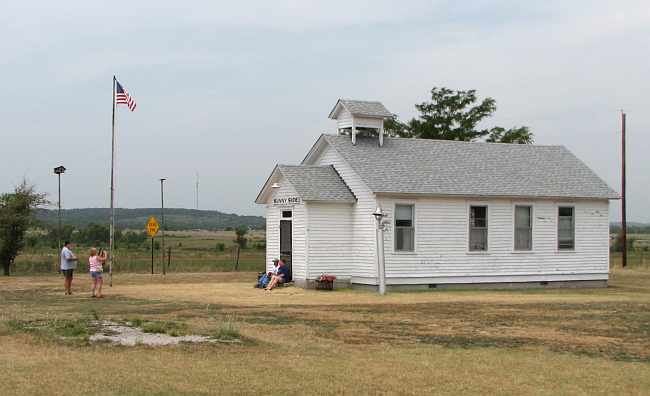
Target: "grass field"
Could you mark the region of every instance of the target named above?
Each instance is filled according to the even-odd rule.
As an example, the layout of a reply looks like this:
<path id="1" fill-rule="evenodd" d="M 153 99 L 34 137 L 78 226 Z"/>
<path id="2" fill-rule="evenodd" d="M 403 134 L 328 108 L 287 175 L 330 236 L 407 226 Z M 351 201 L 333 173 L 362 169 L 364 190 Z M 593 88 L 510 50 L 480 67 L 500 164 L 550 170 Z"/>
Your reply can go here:
<path id="1" fill-rule="evenodd" d="M 63 296 L 59 276 L 24 276 L 0 279 L 0 369 L 5 375 L 0 386 L 2 394 L 263 394 L 548 394 L 649 394 L 650 386 L 650 270 L 614 270 L 608 289 L 450 291 L 394 293 L 381 297 L 373 293 L 350 290 L 323 292 L 288 287 L 269 293 L 252 288 L 254 273 L 219 273 L 154 275 L 136 274 L 116 274 L 114 287 L 106 290 L 107 299 L 95 301 L 87 296 L 88 279 L 84 274 L 76 282 L 73 296 Z M 106 344 L 91 344 L 87 341 L 96 319 L 136 323 L 158 331 L 232 338 L 242 342 L 168 347 L 117 347 Z"/>
<path id="2" fill-rule="evenodd" d="M 167 272 L 205 272 L 232 271 L 234 267 L 234 261 L 232 251 L 234 245 L 235 233 L 231 231 L 198 231 L 167 231 L 165 240 L 166 248 L 171 248 L 171 260 L 166 268 Z M 28 249 L 16 258 L 15 272 L 22 274 L 51 273 L 58 265 L 58 254 L 56 250 L 44 248 Z M 139 247 L 121 247 L 116 250 L 114 272 L 151 273 L 151 259 L 150 240 Z M 263 271 L 265 263 L 265 250 L 256 247 L 265 240 L 264 231 L 250 231 L 247 236 L 250 248 L 244 249 L 240 251 L 239 269 L 243 271 Z M 75 246 L 74 251 L 80 259 L 80 270 L 85 271 L 87 263 L 88 251 L 91 246 Z M 154 249 L 154 269 L 155 273 L 161 273 L 162 251 Z M 160 234 L 155 240 L 159 244 L 161 240 Z M 223 250 L 216 249 L 219 244 L 223 245 Z"/>

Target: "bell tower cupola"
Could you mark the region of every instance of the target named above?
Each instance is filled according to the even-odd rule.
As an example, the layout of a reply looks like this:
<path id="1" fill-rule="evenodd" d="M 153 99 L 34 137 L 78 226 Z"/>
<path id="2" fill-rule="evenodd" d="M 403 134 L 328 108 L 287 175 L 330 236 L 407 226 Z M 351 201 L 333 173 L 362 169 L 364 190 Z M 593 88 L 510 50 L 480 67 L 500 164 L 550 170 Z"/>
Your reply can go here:
<path id="1" fill-rule="evenodd" d="M 374 130 L 377 133 L 379 146 L 383 146 L 384 130 L 384 120 L 393 116 L 380 101 L 365 101 L 357 100 L 339 99 L 330 113 L 329 118 L 337 121 L 337 130 L 338 134 L 349 134 L 351 136 L 352 144 L 356 145 L 357 135 L 360 131 Z"/>

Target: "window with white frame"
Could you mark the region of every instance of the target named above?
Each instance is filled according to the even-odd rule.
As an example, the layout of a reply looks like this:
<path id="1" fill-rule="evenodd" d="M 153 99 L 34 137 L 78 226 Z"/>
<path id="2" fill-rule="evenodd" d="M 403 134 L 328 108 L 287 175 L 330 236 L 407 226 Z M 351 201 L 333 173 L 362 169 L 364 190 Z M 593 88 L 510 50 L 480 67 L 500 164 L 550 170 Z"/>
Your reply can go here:
<path id="1" fill-rule="evenodd" d="M 469 233 L 469 251 L 487 251 L 488 245 L 488 222 L 487 213 L 488 209 L 487 206 L 470 206 Z"/>
<path id="2" fill-rule="evenodd" d="M 517 205 L 515 208 L 515 239 L 515 244 L 514 248 L 521 251 L 532 250 L 532 207 L 530 206 Z"/>
<path id="3" fill-rule="evenodd" d="M 575 248 L 575 211 L 574 207 L 566 206 L 560 206 L 558 209 L 558 250 L 571 250 Z"/>
<path id="4" fill-rule="evenodd" d="M 395 206 L 395 251 L 414 251 L 414 239 L 415 235 L 414 222 L 414 205 L 409 205 L 399 204 Z"/>

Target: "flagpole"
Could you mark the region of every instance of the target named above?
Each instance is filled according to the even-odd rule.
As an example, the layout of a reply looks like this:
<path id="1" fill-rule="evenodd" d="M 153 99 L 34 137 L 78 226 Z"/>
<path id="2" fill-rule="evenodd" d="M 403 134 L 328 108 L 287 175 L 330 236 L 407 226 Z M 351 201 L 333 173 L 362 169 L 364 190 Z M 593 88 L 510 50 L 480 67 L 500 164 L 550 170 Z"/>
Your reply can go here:
<path id="1" fill-rule="evenodd" d="M 114 246 L 114 233 L 115 221 L 114 198 L 115 187 L 114 178 L 115 145 L 115 112 L 116 102 L 115 98 L 116 90 L 116 77 L 113 75 L 112 96 L 112 131 L 111 154 L 111 170 L 110 203 L 110 223 L 109 238 L 110 238 L 109 245 L 109 286 L 112 287 L 113 254 Z"/>

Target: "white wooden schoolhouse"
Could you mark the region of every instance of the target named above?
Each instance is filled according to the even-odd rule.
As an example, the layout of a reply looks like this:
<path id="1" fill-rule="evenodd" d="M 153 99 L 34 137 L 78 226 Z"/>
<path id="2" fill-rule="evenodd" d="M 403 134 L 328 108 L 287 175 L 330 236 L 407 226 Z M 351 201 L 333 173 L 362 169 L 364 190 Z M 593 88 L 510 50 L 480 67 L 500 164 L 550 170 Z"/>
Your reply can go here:
<path id="1" fill-rule="evenodd" d="M 455 284 L 566 285 L 603 286 L 607 284 L 609 268 L 609 199 L 618 199 L 618 194 L 564 146 L 555 146 L 466 142 L 384 137 L 383 123 L 391 114 L 381 103 L 340 99 L 328 116 L 337 122 L 337 133 L 320 135 L 300 165 L 277 165 L 262 188 L 255 203 L 266 205 L 266 263 L 270 270 L 273 258 L 282 258 L 290 267 L 296 285 L 308 286 L 323 273 L 331 274 L 354 285 L 378 286 L 382 272 L 388 288 L 410 286 L 433 288 Z M 377 210 L 386 215 L 380 224 L 373 215 Z M 379 271 L 381 256 L 385 270 Z M 377 239 L 383 236 L 383 250 Z"/>

